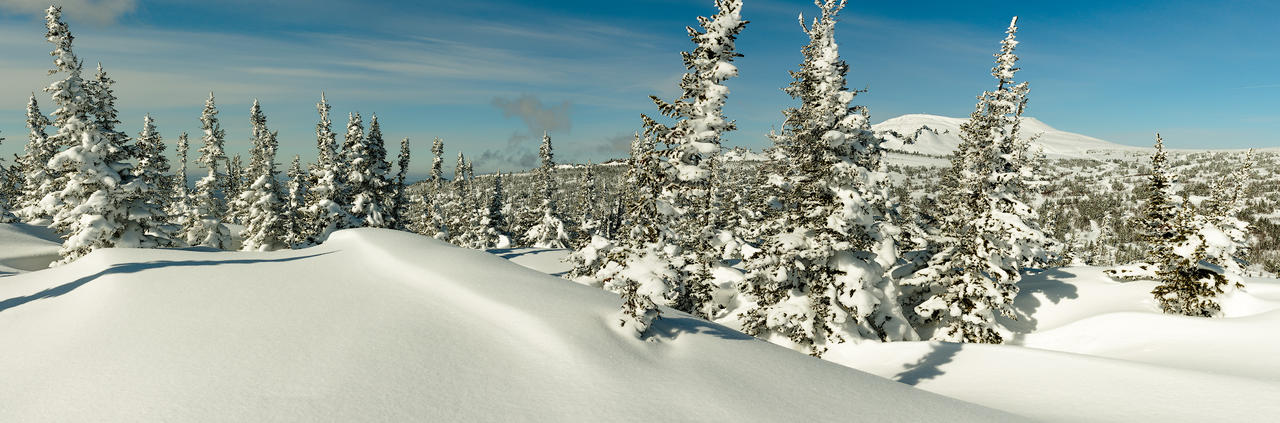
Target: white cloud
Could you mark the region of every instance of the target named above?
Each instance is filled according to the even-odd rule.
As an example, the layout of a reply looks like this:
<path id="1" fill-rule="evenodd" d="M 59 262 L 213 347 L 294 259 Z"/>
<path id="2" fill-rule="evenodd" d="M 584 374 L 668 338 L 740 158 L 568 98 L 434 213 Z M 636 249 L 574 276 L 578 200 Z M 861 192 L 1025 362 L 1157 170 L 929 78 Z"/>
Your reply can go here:
<path id="1" fill-rule="evenodd" d="M 114 24 L 119 17 L 136 11 L 138 5 L 136 0 L 56 0 L 55 4 L 62 6 L 64 15 L 70 20 L 83 20 L 102 25 Z M 0 0 L 0 9 L 10 13 L 25 14 L 42 14 L 50 5 L 50 0 Z"/>

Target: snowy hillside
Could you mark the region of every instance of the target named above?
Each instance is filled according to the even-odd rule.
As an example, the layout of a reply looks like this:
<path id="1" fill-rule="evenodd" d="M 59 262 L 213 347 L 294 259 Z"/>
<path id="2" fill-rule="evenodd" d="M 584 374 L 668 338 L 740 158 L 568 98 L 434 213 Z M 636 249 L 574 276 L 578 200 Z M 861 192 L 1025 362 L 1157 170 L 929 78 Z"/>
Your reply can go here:
<path id="1" fill-rule="evenodd" d="M 841 344 L 824 355 L 825 359 L 944 395 L 1040 420 L 1057 421 L 1250 421 L 1259 416 L 1280 416 L 1280 364 L 1280 341 L 1270 335 L 1280 328 L 1280 279 L 1249 278 L 1245 292 L 1237 292 L 1223 301 L 1226 318 L 1208 319 L 1161 314 L 1150 293 L 1156 282 L 1144 281 L 1121 283 L 1108 279 L 1099 267 L 1068 267 L 1026 275 L 1015 303 L 1018 320 L 1001 319 L 1011 332 L 1007 345 L 908 342 Z M 521 249 L 501 252 L 513 262 L 556 275 L 567 270 L 567 266 L 557 261 L 563 250 Z M 718 320 L 733 321 L 732 315 Z"/>
<path id="2" fill-rule="evenodd" d="M 955 118 L 923 114 L 910 114 L 888 119 L 872 128 L 886 137 L 886 149 L 933 155 L 950 155 L 960 143 L 960 127 L 969 118 Z M 1022 117 L 1020 133 L 1024 138 L 1039 135 L 1035 143 L 1042 148 L 1046 156 L 1050 158 L 1082 157 L 1091 152 L 1106 151 L 1121 152 L 1146 150 L 1142 148 L 1122 145 L 1083 135 L 1058 130 L 1032 117 Z M 914 143 L 907 143 L 905 138 L 915 138 Z M 894 131 L 899 135 L 894 135 L 888 131 Z"/>
<path id="3" fill-rule="evenodd" d="M 839 416 L 872 421 L 1008 421 L 1015 417 L 927 392 L 778 347 L 667 309 L 650 342 L 615 330 L 618 296 L 532 271 L 484 252 L 453 247 L 418 235 L 387 230 L 363 229 L 338 232 L 321 247 L 270 253 L 104 249 L 61 267 L 0 278 L 0 375 L 0 416 L 9 421 L 827 421 Z M 0 251 L 14 251 L 13 245 L 0 245 Z"/>

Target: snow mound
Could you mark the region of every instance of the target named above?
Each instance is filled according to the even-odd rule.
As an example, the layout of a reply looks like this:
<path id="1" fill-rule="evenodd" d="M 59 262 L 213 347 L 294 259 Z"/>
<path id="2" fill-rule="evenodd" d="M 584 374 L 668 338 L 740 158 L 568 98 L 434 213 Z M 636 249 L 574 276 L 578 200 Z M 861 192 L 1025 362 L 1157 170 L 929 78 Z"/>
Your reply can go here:
<path id="1" fill-rule="evenodd" d="M 896 342 L 892 343 L 863 343 L 854 348 L 842 348 L 827 352 L 825 358 L 935 392 L 975 403 L 996 406 L 1001 409 L 1045 421 L 1076 422 L 1152 422 L 1261 421 L 1280 414 L 1280 383 L 1174 368 L 1137 362 L 1007 345 L 965 344 L 930 342 Z"/>
<path id="2" fill-rule="evenodd" d="M 36 226 L 20 223 L 0 224 L 0 276 L 4 276 L 29 271 L 44 269 L 52 262 L 60 258 L 58 254 L 62 241 L 57 233 L 42 226 Z"/>
<path id="3" fill-rule="evenodd" d="M 926 392 L 832 363 L 814 359 L 670 310 L 655 325 L 652 340 L 638 340 L 615 329 L 618 296 L 539 273 L 483 252 L 461 249 L 409 233 L 372 229 L 338 231 L 323 245 L 308 249 L 266 253 L 115 249 L 98 250 L 66 266 L 0 278 L 0 375 L 0 414 L 13 421 L 816 421 L 843 419 L 875 421 L 1006 421 L 1017 417 Z"/>
<path id="4" fill-rule="evenodd" d="M 873 129 L 884 136 L 886 140 L 884 147 L 893 150 L 932 155 L 951 155 L 960 143 L 960 127 L 968 118 L 955 118 L 923 114 L 907 114 L 873 125 Z M 1049 158 L 1063 158 L 1084 157 L 1093 152 L 1108 151 L 1146 151 L 1142 148 L 1122 145 L 1079 134 L 1058 130 L 1032 117 L 1023 117 L 1019 136 L 1025 139 L 1038 135 L 1035 142 Z M 905 138 L 915 137 L 915 143 L 907 143 Z M 902 136 L 892 135 L 887 131 L 892 131 Z"/>
<path id="5" fill-rule="evenodd" d="M 1066 267 L 1028 273 L 1018 285 L 1021 290 L 1014 303 L 1017 320 L 1000 319 L 1009 330 L 1005 346 L 931 342 L 847 343 L 834 346 L 822 358 L 950 397 L 1046 421 L 1098 421 L 1109 422 L 1152 421 L 1258 421 L 1280 413 L 1280 364 L 1280 340 L 1273 336 L 1280 324 L 1280 279 L 1246 278 L 1244 291 L 1236 291 L 1222 300 L 1224 318 L 1195 318 L 1162 314 L 1150 293 L 1157 283 L 1146 279 L 1118 283 L 1107 276 L 1103 267 Z M 527 249 L 509 259 L 553 275 L 568 271 L 568 265 L 553 260 L 562 251 Z"/>

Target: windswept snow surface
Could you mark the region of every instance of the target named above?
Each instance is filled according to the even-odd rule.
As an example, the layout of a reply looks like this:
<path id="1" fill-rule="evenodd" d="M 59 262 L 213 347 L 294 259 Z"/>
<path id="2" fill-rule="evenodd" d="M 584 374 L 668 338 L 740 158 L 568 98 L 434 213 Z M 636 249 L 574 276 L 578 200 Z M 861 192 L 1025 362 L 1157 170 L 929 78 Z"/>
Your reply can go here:
<path id="1" fill-rule="evenodd" d="M 271 253 L 116 249 L 99 250 L 65 266 L 0 278 L 0 421 L 905 421 L 1009 421 L 1019 417 L 948 398 L 778 347 L 670 310 L 653 326 L 654 338 L 642 341 L 616 329 L 617 295 L 529 270 L 488 253 L 458 248 L 409 233 L 374 229 L 338 231 L 323 246 Z"/>
<path id="2" fill-rule="evenodd" d="M 1150 292 L 1157 284 L 1151 281 L 1119 282 L 1110 280 L 1099 267 L 1065 267 L 1027 274 L 1019 284 L 1020 292 L 1014 303 L 1018 320 L 1003 320 L 1009 342 L 1003 345 L 961 344 L 934 342 L 848 343 L 835 346 L 824 355 L 825 359 L 940 394 L 1040 420 L 1069 422 L 1086 421 L 1130 422 L 1135 421 L 1263 421 L 1280 415 L 1280 326 L 1280 279 L 1246 278 L 1246 291 L 1233 293 L 1223 300 L 1224 318 L 1196 318 L 1161 314 Z M 570 266 L 550 260 L 557 251 L 522 250 L 521 263 L 547 273 L 563 274 Z M 730 324 L 732 315 L 720 320 Z"/>
<path id="3" fill-rule="evenodd" d="M 916 137 L 915 143 L 907 144 L 903 138 L 886 134 L 885 149 L 933 155 L 951 155 L 960 143 L 960 127 L 969 118 L 955 118 L 923 114 L 908 114 L 887 120 L 872 127 L 875 131 L 880 132 L 892 130 L 906 137 Z M 1135 152 L 1146 151 L 1142 148 L 1117 144 L 1084 135 L 1058 130 L 1032 117 L 1021 117 L 1020 137 L 1025 139 L 1036 137 L 1035 144 L 1043 149 L 1047 158 L 1059 158 L 1085 157 L 1092 153 L 1103 152 Z"/>
<path id="4" fill-rule="evenodd" d="M 20 223 L 0 224 L 0 276 L 4 276 L 22 272 L 38 270 L 47 268 L 50 263 L 60 258 L 58 252 L 61 246 L 62 241 L 57 233 L 42 226 L 36 226 Z"/>

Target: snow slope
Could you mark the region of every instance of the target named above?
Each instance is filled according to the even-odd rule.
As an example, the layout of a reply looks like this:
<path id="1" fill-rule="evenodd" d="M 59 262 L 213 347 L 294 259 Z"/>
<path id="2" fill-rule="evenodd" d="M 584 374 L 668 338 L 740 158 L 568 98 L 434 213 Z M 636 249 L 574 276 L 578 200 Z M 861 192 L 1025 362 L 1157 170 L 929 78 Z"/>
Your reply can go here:
<path id="1" fill-rule="evenodd" d="M 62 241 L 57 233 L 42 226 L 36 226 L 20 223 L 0 224 L 0 276 L 8 275 L 21 272 L 38 270 L 47 268 L 48 264 L 58 259 L 58 254 Z"/>
<path id="2" fill-rule="evenodd" d="M 887 149 L 933 155 L 950 155 L 960 143 L 960 127 L 968 118 L 955 118 L 923 114 L 907 114 L 873 125 L 873 129 L 885 136 Z M 1084 157 L 1091 153 L 1103 151 L 1112 152 L 1129 152 L 1146 151 L 1142 148 L 1122 145 L 1079 134 L 1062 131 L 1051 127 L 1035 118 L 1023 117 L 1020 131 L 1023 139 L 1038 135 L 1035 144 L 1041 147 L 1048 158 Z M 904 138 L 885 133 L 891 130 L 905 137 L 916 137 L 915 143 L 906 144 Z"/>
<path id="3" fill-rule="evenodd" d="M 1191 421 L 1258 421 L 1280 415 L 1280 337 L 1273 336 L 1280 328 L 1280 279 L 1247 278 L 1245 292 L 1236 292 L 1222 301 L 1226 318 L 1204 319 L 1161 314 L 1150 293 L 1156 282 L 1146 281 L 1122 283 L 1109 280 L 1098 267 L 1067 267 L 1029 274 L 1019 284 L 1020 292 L 1014 303 L 1018 320 L 1004 320 L 1010 342 L 1004 345 L 989 345 L 918 342 L 840 344 L 824 354 L 824 359 L 947 396 L 1046 421 Z M 570 266 L 553 260 L 559 251 L 524 250 L 511 260 L 556 275 L 567 271 Z"/>
<path id="4" fill-rule="evenodd" d="M 616 329 L 617 295 L 532 271 L 487 253 L 457 248 L 402 231 L 363 229 L 336 232 L 324 246 L 269 253 L 115 249 L 101 250 L 61 267 L 0 278 L 0 416 L 7 421 L 832 421 L 1005 421 L 1019 418 L 802 355 L 669 310 L 654 326 L 655 338 L 644 342 Z"/>

